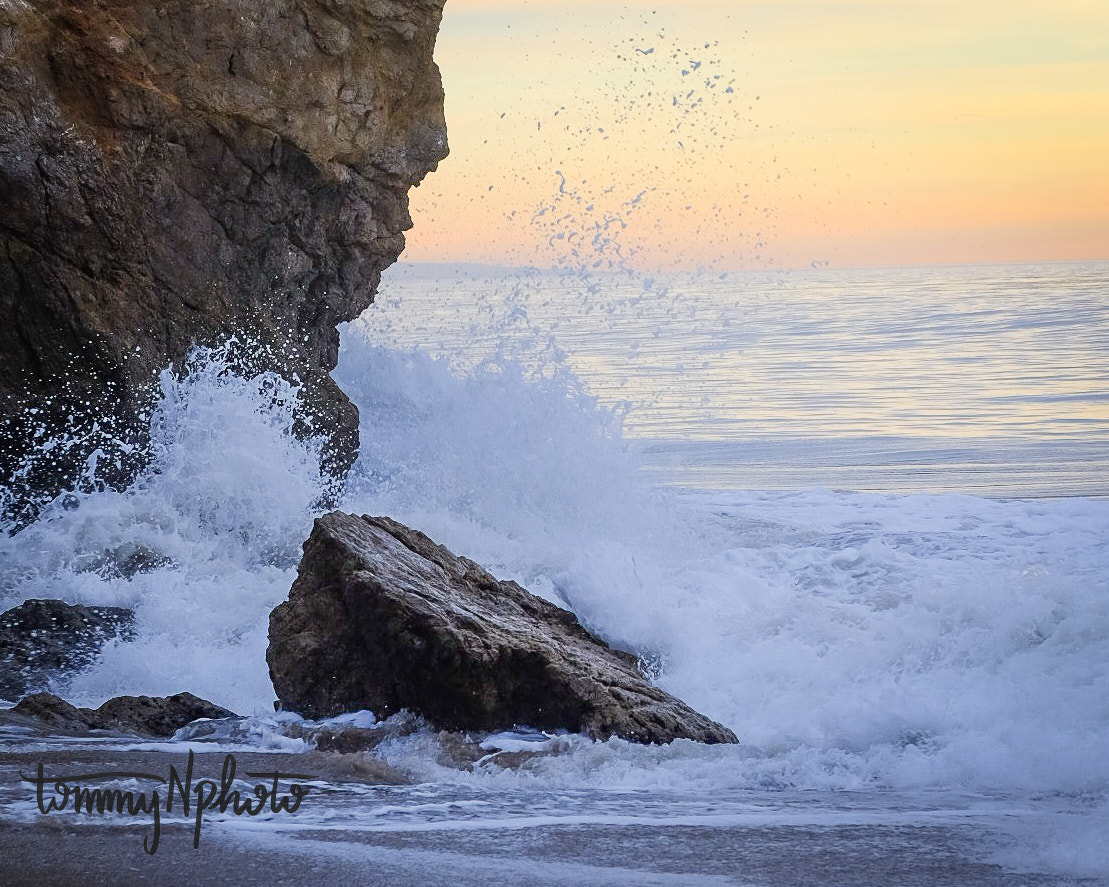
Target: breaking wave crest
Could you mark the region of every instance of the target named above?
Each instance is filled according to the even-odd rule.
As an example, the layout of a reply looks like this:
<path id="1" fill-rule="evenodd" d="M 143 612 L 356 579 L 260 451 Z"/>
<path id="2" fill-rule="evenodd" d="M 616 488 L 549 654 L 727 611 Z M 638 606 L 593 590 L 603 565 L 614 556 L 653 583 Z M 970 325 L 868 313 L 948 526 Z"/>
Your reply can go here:
<path id="1" fill-rule="evenodd" d="M 1103 792 L 1109 789 L 1109 687 L 1103 665 L 1109 658 L 1109 607 L 1103 551 L 1109 550 L 1109 502 L 1082 499 L 993 501 L 964 496 L 890 496 L 822 491 L 696 493 L 652 488 L 639 474 L 634 447 L 620 436 L 620 415 L 595 403 L 563 372 L 536 375 L 499 358 L 462 373 L 419 352 L 376 347 L 355 329 L 346 331 L 338 378 L 362 412 L 362 453 L 339 504 L 346 511 L 389 514 L 573 611 L 600 635 L 638 652 L 662 685 L 739 734 L 740 747 L 643 749 L 620 743 L 576 743 L 566 755 L 538 760 L 517 773 L 450 777 L 643 787 L 688 784 L 773 788 L 948 787 Z M 285 598 L 328 480 L 319 473 L 319 443 L 293 434 L 297 389 L 275 376 L 237 374 L 219 351 L 199 353 L 183 378 L 165 374 L 152 420 L 153 458 L 126 491 L 87 484 L 51 502 L 36 522 L 0 542 L 0 603 L 7 607 L 36 596 L 135 608 L 137 640 L 109 645 L 95 666 L 61 687 L 69 700 L 92 706 L 117 693 L 169 694 L 187 690 L 250 716 L 272 711 L 273 694 L 265 663 L 269 611 Z M 443 779 L 425 736 L 397 742 L 388 753 L 414 772 Z"/>

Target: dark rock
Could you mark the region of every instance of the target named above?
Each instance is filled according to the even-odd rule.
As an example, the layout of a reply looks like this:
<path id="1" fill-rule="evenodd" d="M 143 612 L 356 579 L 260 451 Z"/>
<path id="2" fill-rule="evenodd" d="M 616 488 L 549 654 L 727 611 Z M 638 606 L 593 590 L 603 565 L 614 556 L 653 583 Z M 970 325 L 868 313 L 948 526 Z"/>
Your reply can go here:
<path id="1" fill-rule="evenodd" d="M 424 726 L 420 720 L 409 712 L 401 712 L 368 728 L 350 725 L 308 724 L 302 728 L 302 736 L 316 747 L 317 751 L 327 751 L 345 754 L 371 752 L 384 741 L 411 735 Z"/>
<path id="2" fill-rule="evenodd" d="M 371 751 L 384 740 L 376 731 L 370 729 L 351 727 L 340 729 L 319 731 L 316 735 L 316 750 L 321 751 L 331 751 L 342 754 Z"/>
<path id="3" fill-rule="evenodd" d="M 476 764 L 489 754 L 476 739 L 467 734 L 443 730 L 437 734 L 437 750 L 436 761 L 440 766 L 449 767 L 472 772 Z"/>
<path id="4" fill-rule="evenodd" d="M 128 639 L 132 636 L 133 612 L 126 608 L 74 605 L 55 600 L 41 600 L 33 599 L 0 615 L 0 698 L 17 699 L 32 688 L 45 686 L 49 681 L 86 667 L 95 659 L 105 642 L 116 637 Z"/>
<path id="5" fill-rule="evenodd" d="M 188 693 L 180 693 L 169 697 L 123 696 L 111 699 L 97 709 L 77 708 L 52 694 L 43 692 L 24 697 L 9 713 L 33 719 L 49 728 L 66 732 L 86 732 L 92 730 L 103 730 L 153 737 L 170 737 L 179 729 L 200 718 L 220 719 L 237 717 L 234 713 Z"/>
<path id="6" fill-rule="evenodd" d="M 40 692 L 24 697 L 10 712 L 26 718 L 30 718 L 52 730 L 64 732 L 86 732 L 90 727 L 81 710 L 57 696 L 47 692 Z"/>
<path id="7" fill-rule="evenodd" d="M 410 224 L 407 192 L 447 154 L 441 79 L 431 58 L 444 0 L 150 0 L 23 0 L 0 3 L 0 328 L 0 490 L 6 490 L 8 517 L 26 517 L 35 500 L 65 487 L 95 458 L 100 480 L 125 482 L 142 463 L 155 373 L 171 363 L 180 367 L 192 348 L 240 338 L 238 361 L 246 372 L 273 370 L 302 384 L 301 430 L 328 434 L 327 467 L 342 472 L 357 452 L 357 410 L 329 377 L 339 353 L 336 324 L 357 317 L 373 300 L 382 270 L 396 260 Z"/>
<path id="8" fill-rule="evenodd" d="M 436 738 L 436 760 L 439 765 L 467 771 L 483 770 L 490 772 L 525 769 L 530 762 L 561 755 L 570 751 L 571 747 L 568 737 L 562 736 L 542 742 L 528 743 L 534 744 L 534 748 L 517 748 L 510 750 L 498 748 L 495 742 L 480 740 L 467 733 L 440 731 Z"/>
<path id="9" fill-rule="evenodd" d="M 735 735 L 649 683 L 636 671 L 636 657 L 613 649 L 589 634 L 572 614 L 534 596 L 513 582 L 500 582 L 473 562 L 456 556 L 423 535 L 386 518 L 359 517 L 333 512 L 316 521 L 288 600 L 271 613 L 267 660 L 278 697 L 285 708 L 315 719 L 368 708 L 383 717 L 406 707 L 444 730 L 496 731 L 523 724 L 540 729 L 564 729 L 602 739 L 614 734 L 633 741 L 663 743 L 682 737 L 705 742 L 736 742 Z"/>
<path id="10" fill-rule="evenodd" d="M 402 712 L 383 721 L 376 722 L 369 726 L 357 726 L 353 723 L 341 723 L 333 721 L 316 722 L 280 716 L 266 725 L 267 729 L 287 738 L 301 740 L 318 751 L 344 755 L 371 752 L 383 742 L 411 735 L 426 727 L 426 723 L 408 712 Z M 259 724 L 251 719 L 229 717 L 218 719 L 195 721 L 179 732 L 177 738 L 185 741 L 256 745 L 259 740 Z"/>
<path id="11" fill-rule="evenodd" d="M 536 751 L 516 750 L 514 751 L 496 751 L 485 755 L 481 762 L 485 769 L 517 770 L 524 769 L 530 762 L 554 756 L 560 753 L 559 750 L 547 751 Z"/>
<path id="12" fill-rule="evenodd" d="M 170 737 L 179 729 L 200 718 L 218 719 L 236 717 L 235 713 L 186 692 L 167 697 L 123 696 L 110 699 L 95 710 L 81 709 L 91 728 L 158 737 Z"/>

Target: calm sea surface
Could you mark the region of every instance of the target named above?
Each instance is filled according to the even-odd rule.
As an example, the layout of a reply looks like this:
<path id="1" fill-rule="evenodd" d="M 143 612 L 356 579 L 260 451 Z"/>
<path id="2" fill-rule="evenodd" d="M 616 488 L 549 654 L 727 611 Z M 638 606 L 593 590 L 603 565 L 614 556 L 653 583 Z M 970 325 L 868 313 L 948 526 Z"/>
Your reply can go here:
<path id="1" fill-rule="evenodd" d="M 578 276 L 491 270 L 469 266 L 400 266 L 385 279 L 378 305 L 358 321 L 387 343 L 422 348 L 470 368 L 495 355 L 521 360 L 538 374 L 570 368 L 587 392 L 623 412 L 625 436 L 643 442 L 645 463 L 663 482 L 714 489 L 792 489 L 810 487 L 886 492 L 964 492 L 991 497 L 1106 496 L 1109 492 L 1109 263 L 852 271 L 831 270 L 659 278 Z"/>

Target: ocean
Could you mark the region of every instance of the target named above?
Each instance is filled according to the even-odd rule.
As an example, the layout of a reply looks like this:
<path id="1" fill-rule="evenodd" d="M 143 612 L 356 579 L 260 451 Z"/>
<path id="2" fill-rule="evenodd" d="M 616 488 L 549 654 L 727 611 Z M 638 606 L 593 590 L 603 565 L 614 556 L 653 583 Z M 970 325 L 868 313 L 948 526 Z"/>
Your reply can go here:
<path id="1" fill-rule="evenodd" d="M 380 752 L 417 782 L 391 788 L 325 781 L 294 818 L 248 823 L 217 815 L 210 831 L 278 853 L 349 859 L 394 875 L 381 883 L 452 883 L 683 884 L 1109 884 L 1109 263 L 661 275 L 402 264 L 386 273 L 376 305 L 344 329 L 337 379 L 361 410 L 362 452 L 339 506 L 348 511 L 389 515 L 576 613 L 591 630 L 638 653 L 658 684 L 737 733 L 739 746 L 645 746 L 521 733 L 488 738 L 491 757 L 468 771 L 442 764 L 442 740 L 430 729 L 386 742 Z M 184 377 L 162 374 L 152 467 L 127 491 L 104 489 L 93 476 L 17 534 L 0 538 L 0 606 L 39 596 L 135 608 L 137 639 L 108 647 L 94 667 L 58 688 L 69 701 L 92 706 L 121 693 L 161 695 L 187 690 L 248 716 L 248 729 L 218 748 L 295 751 L 302 746 L 283 734 L 265 664 L 267 614 L 286 596 L 322 493 L 317 444 L 292 437 L 294 388 L 276 378 L 236 376 L 219 350 L 198 353 Z M 104 554 L 140 546 L 162 555 L 163 566 L 127 579 L 106 569 Z M 29 823 L 37 815 L 30 792 L 17 785 L 0 795 L 0 820 Z M 7 731 L 3 748 L 71 749 L 89 741 L 35 738 Z M 545 751 L 516 768 L 498 766 L 495 749 Z M 213 749 L 196 738 L 158 747 Z"/>

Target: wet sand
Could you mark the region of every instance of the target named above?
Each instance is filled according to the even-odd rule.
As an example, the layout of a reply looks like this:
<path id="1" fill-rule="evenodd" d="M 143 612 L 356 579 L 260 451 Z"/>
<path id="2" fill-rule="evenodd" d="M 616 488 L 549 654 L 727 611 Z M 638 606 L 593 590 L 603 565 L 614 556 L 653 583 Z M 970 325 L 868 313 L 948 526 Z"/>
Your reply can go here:
<path id="1" fill-rule="evenodd" d="M 71 821 L 26 825 L 0 824 L 0 882 L 11 887 L 85 884 L 128 885 L 154 884 L 389 885 L 511 885 L 529 883 L 583 887 L 590 885 L 743 885 L 873 887 L 1009 887 L 1082 883 L 1049 877 L 1005 874 L 999 867 L 970 861 L 958 850 L 959 837 L 946 829 L 851 828 L 815 829 L 771 827 L 749 829 L 545 828 L 493 832 L 478 830 L 459 838 L 425 834 L 401 837 L 340 831 L 304 835 L 272 833 L 245 837 L 227 831 L 207 836 L 198 850 L 191 848 L 191 830 L 183 825 L 165 827 L 158 853 L 150 857 L 142 851 L 142 827 L 74 826 Z"/>
<path id="2" fill-rule="evenodd" d="M 127 818 L 56 811 L 44 816 L 36 807 L 35 785 L 19 780 L 42 764 L 47 775 L 128 771 L 166 774 L 173 765 L 183 774 L 188 749 L 124 750 L 83 746 L 15 749 L 10 743 L 0 754 L 0 883 L 8 887 L 89 884 L 119 885 L 178 884 L 475 885 L 766 885 L 774 887 L 1041 887 L 1095 883 L 1048 876 L 1009 873 L 982 859 L 983 833 L 975 825 L 907 824 L 892 814 L 888 824 L 641 825 L 623 822 L 539 823 L 522 826 L 456 822 L 396 830 L 316 826 L 315 816 L 205 817 L 198 849 L 193 848 L 193 825 L 163 820 L 156 854 L 144 853 L 143 840 L 151 835 L 150 816 Z M 235 752 L 239 773 L 280 771 L 368 785 L 396 777 L 396 772 L 346 755 Z M 194 777 L 218 780 L 227 755 L 222 751 L 195 754 Z M 328 803 L 326 789 L 304 798 L 304 805 Z"/>

